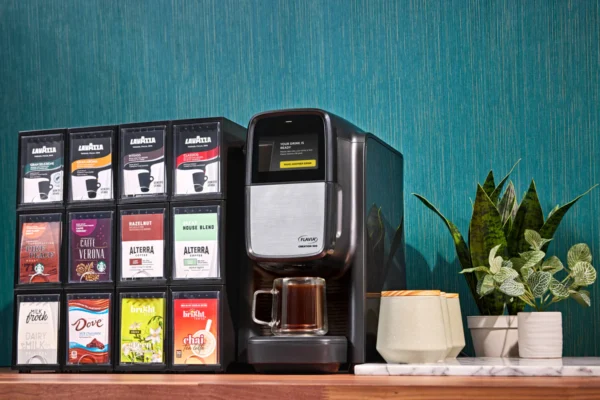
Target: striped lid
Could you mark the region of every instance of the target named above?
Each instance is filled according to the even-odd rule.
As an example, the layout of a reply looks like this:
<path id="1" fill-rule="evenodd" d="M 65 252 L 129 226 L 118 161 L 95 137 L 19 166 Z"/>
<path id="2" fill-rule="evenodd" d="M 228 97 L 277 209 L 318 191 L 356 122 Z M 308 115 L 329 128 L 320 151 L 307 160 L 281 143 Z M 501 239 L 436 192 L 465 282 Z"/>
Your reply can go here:
<path id="1" fill-rule="evenodd" d="M 410 296 L 440 296 L 441 294 L 440 290 L 398 290 L 396 291 L 383 291 L 381 294 L 382 297 L 389 297 Z"/>
<path id="2" fill-rule="evenodd" d="M 448 298 L 459 298 L 459 294 L 457 293 L 445 293 L 445 297 Z"/>

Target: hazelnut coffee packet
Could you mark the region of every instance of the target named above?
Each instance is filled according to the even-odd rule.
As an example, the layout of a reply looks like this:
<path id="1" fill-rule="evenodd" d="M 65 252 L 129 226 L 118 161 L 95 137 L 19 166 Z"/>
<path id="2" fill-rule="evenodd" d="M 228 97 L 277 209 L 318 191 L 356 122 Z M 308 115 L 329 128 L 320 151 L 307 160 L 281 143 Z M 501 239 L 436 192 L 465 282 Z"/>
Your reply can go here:
<path id="1" fill-rule="evenodd" d="M 54 365 L 58 364 L 58 356 L 60 309 L 60 294 L 17 295 L 17 322 L 15 343 L 16 347 L 16 365 L 35 365 L 39 364 Z"/>
<path id="2" fill-rule="evenodd" d="M 166 299 L 164 291 L 154 293 L 121 293 L 120 309 L 120 339 L 119 364 L 165 364 L 164 344 L 165 316 Z"/>
<path id="3" fill-rule="evenodd" d="M 219 331 L 220 327 L 219 308 L 219 292 L 214 291 L 208 292 L 185 292 L 173 292 L 173 333 L 172 337 L 173 343 L 173 365 L 214 365 L 220 363 L 219 354 Z"/>
<path id="4" fill-rule="evenodd" d="M 67 315 L 67 365 L 110 364 L 111 360 L 111 297 L 111 293 L 97 293 L 93 294 L 67 294 L 67 301 L 68 310 Z"/>
<path id="5" fill-rule="evenodd" d="M 96 283 L 112 281 L 113 221 L 114 211 L 100 211 L 98 212 L 70 212 L 68 216 L 69 238 L 69 268 L 68 275 L 69 283 Z"/>

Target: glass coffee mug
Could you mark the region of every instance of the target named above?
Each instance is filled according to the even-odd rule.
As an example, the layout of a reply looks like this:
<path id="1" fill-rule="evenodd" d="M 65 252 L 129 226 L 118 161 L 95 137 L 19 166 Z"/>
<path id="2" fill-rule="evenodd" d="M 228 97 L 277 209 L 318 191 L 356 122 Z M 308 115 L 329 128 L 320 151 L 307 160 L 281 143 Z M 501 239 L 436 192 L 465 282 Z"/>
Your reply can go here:
<path id="1" fill-rule="evenodd" d="M 273 334 L 278 336 L 289 335 L 325 335 L 328 330 L 326 304 L 325 280 L 321 278 L 308 277 L 275 278 L 272 290 L 255 290 L 252 308 L 252 318 L 255 323 L 269 326 Z M 272 303 L 271 322 L 263 321 L 256 318 L 256 303 L 258 294 L 271 294 L 273 298 Z"/>

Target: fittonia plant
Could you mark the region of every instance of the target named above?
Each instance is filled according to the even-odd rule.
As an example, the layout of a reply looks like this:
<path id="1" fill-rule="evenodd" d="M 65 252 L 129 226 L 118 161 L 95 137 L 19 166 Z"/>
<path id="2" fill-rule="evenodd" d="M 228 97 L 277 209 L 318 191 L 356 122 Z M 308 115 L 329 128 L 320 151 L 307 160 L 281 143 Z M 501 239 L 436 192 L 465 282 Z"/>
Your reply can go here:
<path id="1" fill-rule="evenodd" d="M 524 240 L 530 245 L 530 250 L 522 253 L 516 258 L 506 259 L 498 255 L 498 251 L 502 245 L 497 245 L 490 251 L 488 260 L 489 266 L 481 266 L 464 269 L 459 273 L 474 273 L 478 275 L 477 288 L 478 295 L 483 297 L 498 291 L 512 298 L 518 298 L 538 311 L 544 311 L 552 304 L 566 299 L 572 298 L 584 307 L 589 307 L 591 303 L 589 292 L 585 288 L 593 284 L 596 280 L 596 271 L 592 265 L 592 256 L 589 247 L 583 243 L 574 245 L 568 252 L 566 267 L 555 255 L 545 259 L 546 254 L 542 249 L 552 239 L 544 239 L 538 232 L 531 230 L 525 230 Z M 556 276 L 558 272 L 567 273 L 562 280 Z"/>

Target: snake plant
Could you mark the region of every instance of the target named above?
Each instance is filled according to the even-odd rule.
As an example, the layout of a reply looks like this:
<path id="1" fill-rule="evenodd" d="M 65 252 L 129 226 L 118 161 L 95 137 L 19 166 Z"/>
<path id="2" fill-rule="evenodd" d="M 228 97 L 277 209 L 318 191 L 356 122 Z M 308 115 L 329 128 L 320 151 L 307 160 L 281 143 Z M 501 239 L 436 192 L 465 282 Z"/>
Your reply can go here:
<path id="1" fill-rule="evenodd" d="M 551 239 L 568 210 L 582 197 L 591 191 L 597 184 L 584 193 L 562 206 L 557 205 L 545 219 L 533 179 L 521 203 L 517 203 L 517 195 L 513 184 L 510 181 L 502 194 L 504 187 L 519 160 L 499 183 L 495 184 L 493 171 L 489 172 L 483 184 L 478 184 L 470 223 L 467 243 L 457 227 L 423 196 L 414 194 L 421 202 L 439 216 L 450 231 L 462 269 L 467 269 L 481 266 L 490 267 L 488 257 L 491 250 L 498 245 L 497 255 L 507 259 L 514 258 L 527 251 L 529 246 L 525 238 L 525 230 L 537 231 L 544 238 Z M 506 307 L 512 316 L 525 309 L 525 302 L 518 298 L 511 302 L 509 297 L 499 291 L 495 291 L 484 297 L 478 295 L 476 286 L 484 273 L 476 270 L 474 274 L 464 274 L 481 315 L 503 315 Z M 541 251 L 546 251 L 549 243 L 544 243 Z"/>

